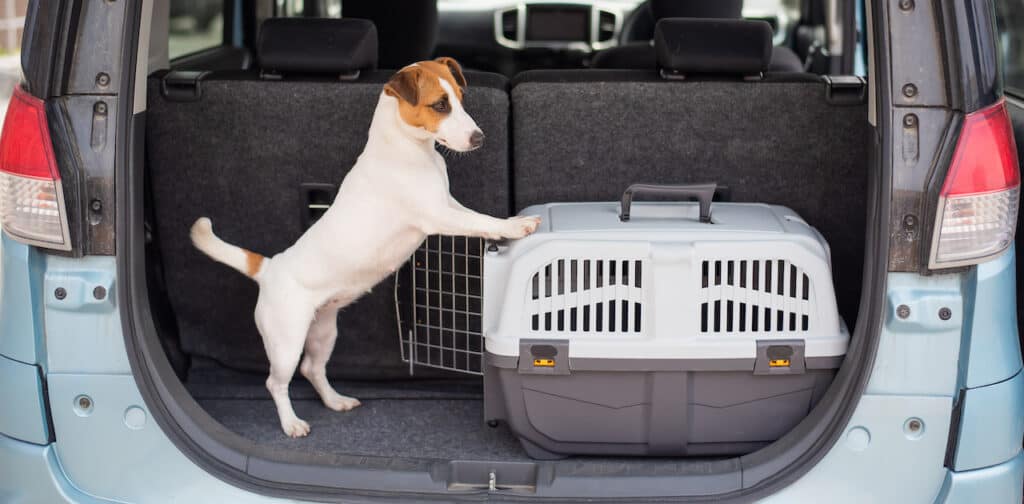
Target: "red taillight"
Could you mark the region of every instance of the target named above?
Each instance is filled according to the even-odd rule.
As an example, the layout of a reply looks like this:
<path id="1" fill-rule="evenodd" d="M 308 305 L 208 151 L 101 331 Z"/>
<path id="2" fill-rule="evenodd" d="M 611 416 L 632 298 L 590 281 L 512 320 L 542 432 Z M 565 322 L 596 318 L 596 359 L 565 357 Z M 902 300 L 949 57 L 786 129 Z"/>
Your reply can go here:
<path id="1" fill-rule="evenodd" d="M 11 174 L 36 178 L 54 180 L 60 180 L 48 128 L 43 101 L 22 90 L 19 85 L 13 92 L 7 111 L 0 140 L 0 170 Z"/>
<path id="2" fill-rule="evenodd" d="M 20 86 L 15 88 L 9 104 L 0 137 L 0 221 L 4 231 L 16 239 L 31 244 L 66 250 L 71 249 L 59 172 L 54 154 L 46 117 L 44 102 L 27 93 Z"/>
<path id="3" fill-rule="evenodd" d="M 1020 181 L 1017 153 L 1011 122 L 1003 100 L 991 106 L 967 115 L 940 196 L 930 266 L 938 268 L 975 264 L 1004 250 L 1013 242 L 1018 210 Z"/>

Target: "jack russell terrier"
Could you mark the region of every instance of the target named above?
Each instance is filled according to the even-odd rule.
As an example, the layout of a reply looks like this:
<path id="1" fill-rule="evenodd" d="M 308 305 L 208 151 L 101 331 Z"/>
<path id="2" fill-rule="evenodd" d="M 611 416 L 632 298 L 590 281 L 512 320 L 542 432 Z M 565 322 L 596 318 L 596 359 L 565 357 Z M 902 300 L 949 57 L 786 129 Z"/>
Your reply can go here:
<path id="1" fill-rule="evenodd" d="M 337 312 L 361 296 L 404 263 L 429 234 L 482 237 L 488 239 L 521 238 L 535 231 L 540 221 L 538 217 L 495 218 L 466 209 L 450 195 L 446 162 L 435 148 L 435 142 L 460 153 L 480 148 L 484 135 L 461 105 L 466 82 L 459 65 L 452 57 L 414 63 L 400 70 L 385 84 L 374 113 L 365 148 L 342 183 L 332 206 L 290 248 L 270 258 L 224 242 L 213 233 L 211 220 L 204 217 L 192 224 L 191 239 L 198 250 L 254 279 L 260 288 L 254 316 L 271 365 L 266 385 L 277 408 L 282 430 L 290 437 L 307 436 L 311 426 L 295 414 L 287 391 L 297 365 L 330 410 L 346 411 L 361 405 L 357 399 L 339 394 L 327 381 L 326 368 L 337 338 Z"/>

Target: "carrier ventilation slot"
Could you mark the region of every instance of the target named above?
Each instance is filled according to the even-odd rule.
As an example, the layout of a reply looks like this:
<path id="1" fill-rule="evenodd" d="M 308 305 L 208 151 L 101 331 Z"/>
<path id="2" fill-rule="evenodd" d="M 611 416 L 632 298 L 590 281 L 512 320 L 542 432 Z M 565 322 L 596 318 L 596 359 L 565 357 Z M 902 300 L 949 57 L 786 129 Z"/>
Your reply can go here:
<path id="1" fill-rule="evenodd" d="M 706 260 L 701 263 L 700 288 L 700 329 L 702 333 L 760 333 L 805 332 L 810 330 L 811 292 L 810 278 L 802 269 L 786 260 L 778 259 L 759 260 Z"/>
<path id="2" fill-rule="evenodd" d="M 482 268 L 483 240 L 479 238 L 429 236 L 415 253 L 410 263 L 412 288 L 410 293 L 402 294 L 396 282 L 396 301 L 400 317 L 412 317 L 411 323 L 399 320 L 402 359 L 410 364 L 410 374 L 413 364 L 477 375 L 482 374 Z M 412 313 L 401 309 L 403 295 L 412 297 Z"/>
<path id="3" fill-rule="evenodd" d="M 528 287 L 527 315 L 530 329 L 536 332 L 584 333 L 640 333 L 643 329 L 643 261 L 619 259 L 572 259 L 566 258 L 552 261 L 535 272 Z"/>

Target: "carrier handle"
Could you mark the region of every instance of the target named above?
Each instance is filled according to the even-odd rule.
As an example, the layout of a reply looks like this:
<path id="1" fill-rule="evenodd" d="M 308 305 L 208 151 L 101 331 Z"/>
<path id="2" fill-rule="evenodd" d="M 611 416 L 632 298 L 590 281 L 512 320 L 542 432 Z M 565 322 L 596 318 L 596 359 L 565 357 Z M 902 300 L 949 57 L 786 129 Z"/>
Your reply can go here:
<path id="1" fill-rule="evenodd" d="M 635 193 L 642 193 L 677 197 L 681 198 L 698 198 L 700 213 L 699 220 L 703 223 L 711 223 L 711 203 L 717 188 L 717 183 L 678 185 L 650 184 L 636 183 L 629 186 L 623 193 L 621 200 L 621 207 L 620 220 L 625 222 L 630 220 L 630 208 Z"/>

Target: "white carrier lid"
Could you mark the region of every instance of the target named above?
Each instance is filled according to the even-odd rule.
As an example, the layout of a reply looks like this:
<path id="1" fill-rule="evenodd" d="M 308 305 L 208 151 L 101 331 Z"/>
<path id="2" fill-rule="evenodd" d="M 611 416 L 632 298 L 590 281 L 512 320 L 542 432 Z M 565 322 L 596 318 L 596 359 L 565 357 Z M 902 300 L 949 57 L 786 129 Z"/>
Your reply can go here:
<path id="1" fill-rule="evenodd" d="M 542 222 L 534 235 L 495 246 L 484 256 L 484 333 L 486 350 L 493 355 L 518 356 L 521 339 L 566 339 L 571 359 L 755 359 L 759 340 L 804 340 L 806 357 L 837 357 L 845 354 L 849 335 L 837 312 L 828 245 L 821 235 L 792 210 L 781 206 L 756 203 L 712 203 L 710 223 L 701 222 L 698 203 L 634 202 L 628 222 L 621 220 L 619 202 L 556 203 L 527 207 L 519 215 L 540 215 Z"/>

